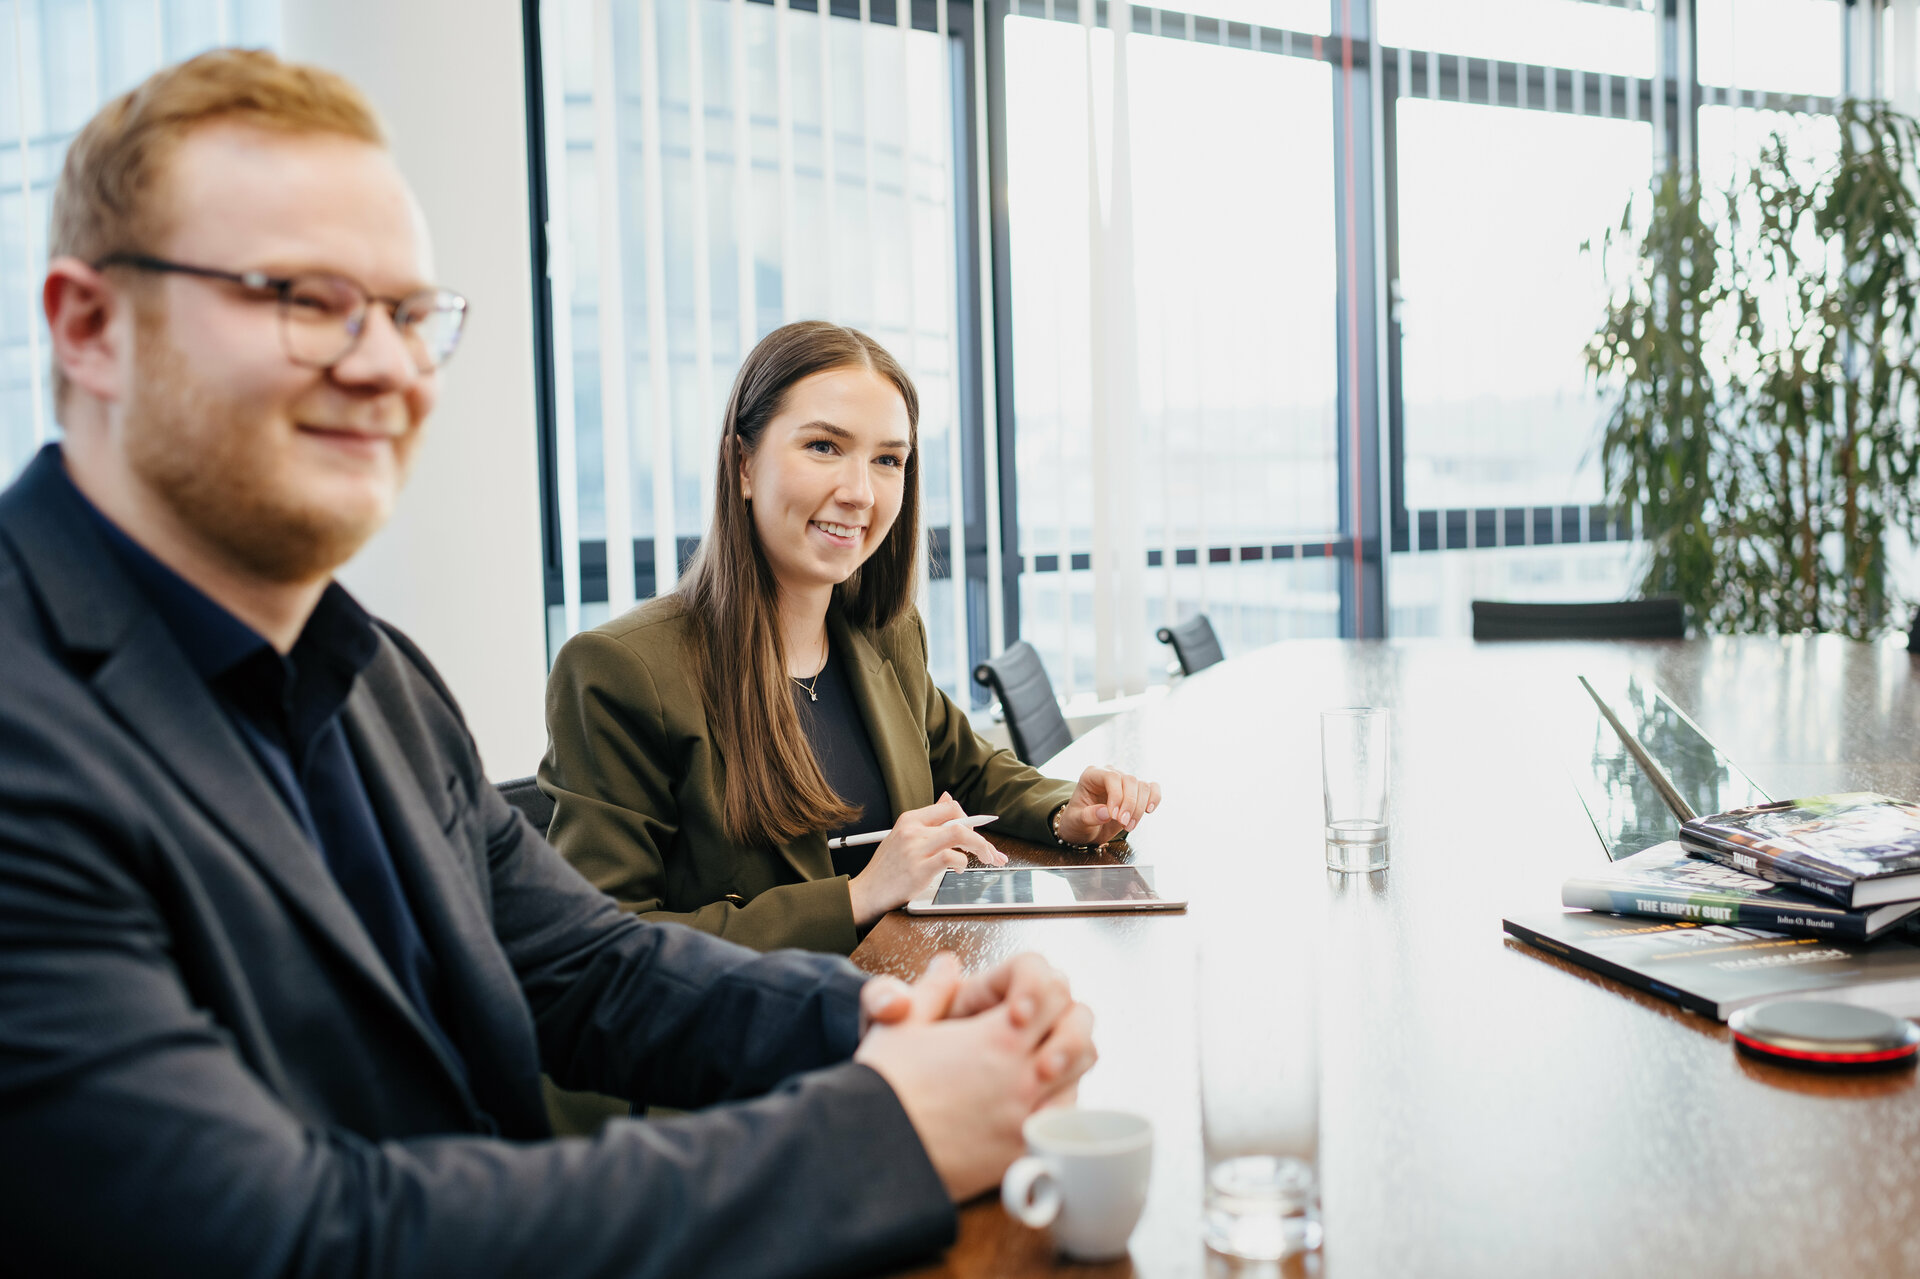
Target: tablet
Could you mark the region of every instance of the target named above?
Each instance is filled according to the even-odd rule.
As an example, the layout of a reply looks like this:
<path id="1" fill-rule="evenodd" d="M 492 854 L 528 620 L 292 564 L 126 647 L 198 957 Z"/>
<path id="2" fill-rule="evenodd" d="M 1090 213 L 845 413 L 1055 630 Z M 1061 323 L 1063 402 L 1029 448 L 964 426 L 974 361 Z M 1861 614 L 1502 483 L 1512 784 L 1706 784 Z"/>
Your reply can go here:
<path id="1" fill-rule="evenodd" d="M 948 871 L 925 892 L 904 906 L 909 914 L 1104 912 L 1130 910 L 1179 910 L 1188 905 L 1185 898 L 1164 897 L 1155 891 L 1153 867 L 1130 865 L 1089 865 L 1056 867 L 1008 867 Z"/>

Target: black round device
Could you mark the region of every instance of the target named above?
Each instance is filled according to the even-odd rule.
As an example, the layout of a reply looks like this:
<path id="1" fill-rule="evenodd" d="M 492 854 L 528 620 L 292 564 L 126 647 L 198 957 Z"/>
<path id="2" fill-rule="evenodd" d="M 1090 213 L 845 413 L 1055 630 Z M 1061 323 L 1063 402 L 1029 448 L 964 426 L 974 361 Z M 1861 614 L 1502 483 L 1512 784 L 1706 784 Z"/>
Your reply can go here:
<path id="1" fill-rule="evenodd" d="M 1837 1002 L 1816 1000 L 1780 1000 L 1755 1005 L 1735 1012 L 1727 1021 L 1738 1049 L 1774 1063 L 1821 1070 L 1877 1069 L 1913 1065 L 1920 1050 L 1920 1029 L 1913 1022 L 1872 1009 Z"/>

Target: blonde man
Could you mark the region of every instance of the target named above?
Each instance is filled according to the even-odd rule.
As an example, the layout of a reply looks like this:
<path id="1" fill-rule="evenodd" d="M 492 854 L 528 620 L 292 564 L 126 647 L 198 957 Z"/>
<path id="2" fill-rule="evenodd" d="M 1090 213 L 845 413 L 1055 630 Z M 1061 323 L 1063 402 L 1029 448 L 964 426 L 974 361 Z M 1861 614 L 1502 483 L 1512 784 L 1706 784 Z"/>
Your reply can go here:
<path id="1" fill-rule="evenodd" d="M 426 228 L 365 101 L 340 79 L 258 53 L 217 52 L 167 70 L 103 109 L 73 144 L 56 196 L 45 291 L 63 433 L 0 499 L 0 1232 L 10 1265 L 36 1275 L 807 1274 L 869 1269 L 912 1259 L 952 1236 L 952 1202 L 988 1187 L 1013 1156 L 1024 1115 L 1067 1091 L 1093 1058 L 1087 1017 L 1056 974 L 1031 957 L 967 981 L 945 960 L 914 986 L 863 981 L 845 962 L 789 953 L 761 956 L 683 929 L 634 921 L 584 883 L 489 787 L 452 697 L 406 637 L 366 615 L 330 576 L 389 515 L 464 322 L 465 300 L 436 284 Z M 590 1142 L 550 1140 L 536 1081 L 543 1068 L 563 1084 L 701 1112 L 655 1124 L 618 1120 Z"/>

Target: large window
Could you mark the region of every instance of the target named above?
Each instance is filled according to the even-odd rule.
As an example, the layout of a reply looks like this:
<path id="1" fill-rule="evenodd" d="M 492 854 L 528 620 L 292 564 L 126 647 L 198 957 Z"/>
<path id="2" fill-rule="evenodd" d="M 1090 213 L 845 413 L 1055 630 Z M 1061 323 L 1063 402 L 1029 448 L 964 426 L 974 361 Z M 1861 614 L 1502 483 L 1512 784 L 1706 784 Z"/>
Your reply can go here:
<path id="1" fill-rule="evenodd" d="M 1388 579 L 1394 635 L 1461 633 L 1472 597 L 1525 600 L 1619 598 L 1631 592 L 1631 544 L 1591 539 L 1592 510 L 1605 496 L 1595 447 L 1605 410 L 1586 373 L 1584 352 L 1608 301 L 1599 256 L 1585 251 L 1647 186 L 1652 170 L 1652 130 L 1646 122 L 1404 97 L 1397 103 L 1399 275 L 1394 303 L 1401 341 L 1405 500 L 1414 526 L 1413 549 L 1445 549 L 1448 522 L 1478 551 L 1471 556 L 1399 556 Z M 1532 526 L 1536 510 L 1548 513 L 1546 536 Z M 1432 525 L 1428 547 L 1417 545 L 1421 523 Z M 1507 530 L 1508 512 L 1521 513 L 1520 530 Z M 1495 514 L 1493 536 L 1478 528 Z"/>
<path id="2" fill-rule="evenodd" d="M 11 477 L 55 430 L 49 389 L 48 340 L 39 304 L 39 287 L 45 271 L 48 209 L 69 141 L 103 102 L 140 81 L 160 66 L 218 45 L 272 46 L 278 42 L 278 0 L 11 0 L 0 12 L 0 479 Z"/>
<path id="3" fill-rule="evenodd" d="M 1702 85 L 1790 94 L 1836 95 L 1842 92 L 1844 79 L 1842 5 L 1836 0 L 1694 0 L 1698 38 L 1698 74 Z"/>
<path id="4" fill-rule="evenodd" d="M 542 0 L 558 400 L 555 431 L 565 556 L 549 598 L 555 638 L 669 584 L 705 523 L 718 402 L 743 350 L 776 322 L 816 314 L 864 325 L 901 351 L 927 392 L 928 615 L 938 677 L 955 689 L 970 662 L 1016 637 L 1033 642 L 1065 698 L 1106 702 L 1166 677 L 1154 627 L 1205 610 L 1233 652 L 1292 635 L 1465 633 L 1471 599 L 1613 599 L 1633 591 L 1638 552 L 1631 513 L 1608 510 L 1597 448 L 1605 407 L 1584 358 L 1607 298 L 1595 242 L 1668 166 L 1721 182 L 1775 122 L 1818 144 L 1838 95 L 1920 75 L 1914 6 L 1811 0 L 1355 0 L 1199 0 L 1177 9 L 1106 0 L 833 0 Z"/>
<path id="5" fill-rule="evenodd" d="M 1601 409 L 1585 375 L 1583 352 L 1608 299 L 1598 256 L 1582 249 L 1613 224 L 1652 175 L 1651 129 L 1639 121 L 1557 117 L 1484 105 L 1403 99 L 1398 104 L 1400 251 L 1398 310 L 1403 346 L 1407 504 L 1415 508 L 1599 502 L 1603 494 L 1591 447 Z"/>
<path id="6" fill-rule="evenodd" d="M 1655 168 L 1675 165 L 1722 187 L 1774 129 L 1783 129 L 1810 158 L 1832 150 L 1831 98 L 1848 84 L 1846 44 L 1872 36 L 1875 20 L 1847 28 L 1836 0 L 1700 0 L 1663 20 L 1664 5 L 1559 0 L 1440 3 L 1381 0 L 1382 36 L 1393 44 L 1394 131 L 1387 153 L 1395 176 L 1392 307 L 1399 437 L 1395 550 L 1388 576 L 1392 634 L 1465 634 L 1470 599 L 1561 600 L 1620 598 L 1635 589 L 1640 558 L 1631 513 L 1608 511 L 1597 450 L 1607 407 L 1587 375 L 1584 348 L 1602 319 L 1607 297 L 1599 255 L 1583 250 L 1645 193 Z M 1876 58 L 1855 53 L 1857 68 L 1870 73 Z M 1852 91 L 1870 95 L 1875 86 L 1855 80 Z"/>
<path id="7" fill-rule="evenodd" d="M 1040 649 L 1062 696 L 1107 698 L 1165 677 L 1166 651 L 1149 639 L 1153 628 L 1206 609 L 1229 647 L 1243 649 L 1291 635 L 1337 633 L 1338 592 L 1323 551 L 1338 535 L 1331 69 L 1316 59 L 1174 38 L 1131 37 L 1123 71 L 1109 30 L 1016 17 L 1007 22 L 1007 113 L 1019 487 L 1022 635 Z"/>
<path id="8" fill-rule="evenodd" d="M 555 353 L 555 462 L 562 564 L 549 592 L 550 645 L 674 584 L 709 520 L 719 424 L 731 380 L 752 344 L 785 321 L 821 317 L 866 330 L 905 363 L 921 392 L 923 598 L 936 679 L 959 689 L 969 648 L 962 576 L 950 572 L 953 517 L 965 504 L 960 456 L 956 244 L 954 41 L 933 28 L 934 5 L 875 3 L 852 10 L 729 0 L 541 0 L 549 270 Z"/>

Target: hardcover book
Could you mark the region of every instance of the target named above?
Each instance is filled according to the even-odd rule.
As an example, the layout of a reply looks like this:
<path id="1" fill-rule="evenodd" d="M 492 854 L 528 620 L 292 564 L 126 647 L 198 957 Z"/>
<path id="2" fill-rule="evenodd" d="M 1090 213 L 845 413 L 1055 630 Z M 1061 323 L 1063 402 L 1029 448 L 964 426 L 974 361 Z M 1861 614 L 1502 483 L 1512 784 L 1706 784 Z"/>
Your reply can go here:
<path id="1" fill-rule="evenodd" d="M 1800 889 L 1854 910 L 1895 901 L 1920 899 L 1920 805 L 1869 792 L 1851 792 L 1757 805 L 1684 821 L 1680 839 L 1688 851 L 1743 872 Z"/>
<path id="2" fill-rule="evenodd" d="M 1730 926 L 1669 922 L 1584 911 L 1503 920 L 1503 929 L 1523 942 L 1722 1021 L 1741 1007 L 1777 998 L 1822 998 L 1876 1008 L 1899 1017 L 1920 1016 L 1920 948 L 1895 935 L 1867 945 Z"/>
<path id="3" fill-rule="evenodd" d="M 1791 888 L 1688 854 L 1678 841 L 1668 841 L 1623 858 L 1593 872 L 1568 879 L 1563 885 L 1562 901 L 1565 906 L 1619 914 L 1755 928 L 1796 935 L 1828 937 L 1855 942 L 1871 940 L 1920 911 L 1920 899 L 1854 911 L 1813 898 Z"/>

